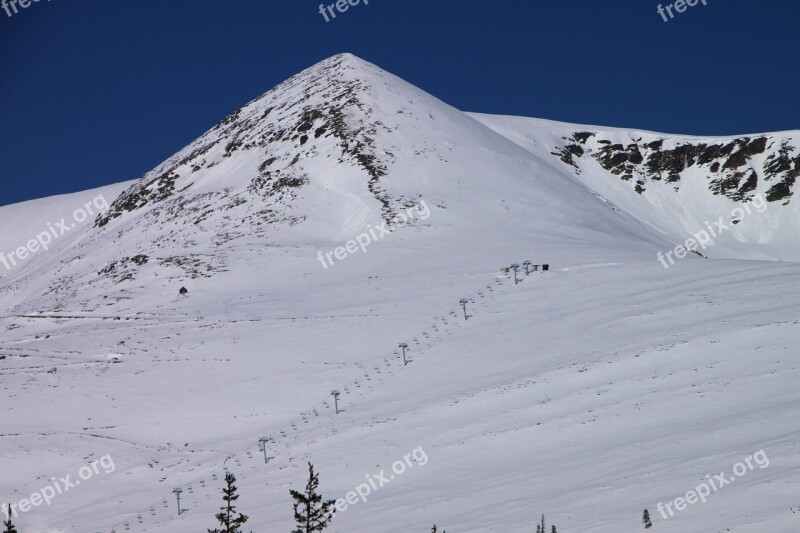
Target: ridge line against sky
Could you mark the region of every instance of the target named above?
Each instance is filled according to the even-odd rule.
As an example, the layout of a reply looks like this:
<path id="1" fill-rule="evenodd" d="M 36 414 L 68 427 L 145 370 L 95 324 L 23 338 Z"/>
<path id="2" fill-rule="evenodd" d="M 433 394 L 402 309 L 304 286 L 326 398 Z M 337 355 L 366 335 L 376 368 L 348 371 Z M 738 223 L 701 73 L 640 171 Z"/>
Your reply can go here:
<path id="1" fill-rule="evenodd" d="M 624 0 L 606 5 L 587 0 L 556 2 L 519 0 L 479 1 L 372 0 L 326 22 L 319 12 L 319 1 L 267 2 L 244 0 L 230 6 L 208 0 L 136 1 L 56 0 L 34 3 L 10 17 L 0 10 L 0 159 L 2 163 L 0 205 L 76 191 L 138 178 L 206 131 L 232 111 L 300 71 L 332 55 L 348 51 L 400 77 L 463 111 L 544 118 L 558 121 L 705 136 L 719 136 L 800 129 L 800 109 L 796 98 L 800 78 L 793 55 L 800 49 L 800 37 L 795 27 L 800 5 L 792 0 L 776 0 L 763 5 L 747 0 L 708 0 L 665 22 L 652 0 Z"/>

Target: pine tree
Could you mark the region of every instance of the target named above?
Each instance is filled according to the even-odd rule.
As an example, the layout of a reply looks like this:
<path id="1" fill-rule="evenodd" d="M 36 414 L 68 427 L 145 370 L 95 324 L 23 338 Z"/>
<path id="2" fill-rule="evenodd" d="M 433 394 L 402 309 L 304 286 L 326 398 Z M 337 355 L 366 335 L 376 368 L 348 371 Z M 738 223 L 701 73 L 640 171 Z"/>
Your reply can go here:
<path id="1" fill-rule="evenodd" d="M 645 529 L 648 529 L 652 527 L 652 523 L 650 517 L 649 512 L 646 508 L 643 513 L 643 517 L 642 519 Z"/>
<path id="2" fill-rule="evenodd" d="M 541 523 L 537 525 L 537 533 L 547 533 L 547 529 L 546 527 L 544 514 L 542 514 L 541 519 Z M 551 533 L 557 533 L 557 529 L 555 525 L 554 524 L 551 528 Z"/>
<path id="3" fill-rule="evenodd" d="M 2 524 L 5 528 L 4 533 L 18 533 L 17 529 L 13 524 L 11 520 L 12 510 L 10 504 L 8 505 L 7 520 Z"/>
<path id="4" fill-rule="evenodd" d="M 334 514 L 332 509 L 336 500 L 331 500 L 323 501 L 322 496 L 316 493 L 319 484 L 318 475 L 314 471 L 313 465 L 309 461 L 309 478 L 303 493 L 294 490 L 290 490 L 290 494 L 295 501 L 294 505 L 294 518 L 298 526 L 292 533 L 311 533 L 323 531 L 329 524 Z"/>
<path id="5" fill-rule="evenodd" d="M 5 533 L 17 533 L 17 529 L 11 522 L 11 504 L 9 504 L 8 507 L 8 521 L 7 519 L 4 523 L 3 521 L 3 527 L 7 528 L 2 532 Z"/>
<path id="6" fill-rule="evenodd" d="M 223 499 L 225 506 L 220 508 L 221 512 L 215 515 L 223 529 L 209 529 L 207 533 L 242 533 L 241 526 L 248 521 L 248 516 L 240 513 L 238 517 L 233 517 L 236 513 L 236 508 L 234 504 L 238 499 L 237 488 L 234 484 L 236 479 L 232 473 L 228 472 L 225 477 L 226 486 L 223 490 Z"/>

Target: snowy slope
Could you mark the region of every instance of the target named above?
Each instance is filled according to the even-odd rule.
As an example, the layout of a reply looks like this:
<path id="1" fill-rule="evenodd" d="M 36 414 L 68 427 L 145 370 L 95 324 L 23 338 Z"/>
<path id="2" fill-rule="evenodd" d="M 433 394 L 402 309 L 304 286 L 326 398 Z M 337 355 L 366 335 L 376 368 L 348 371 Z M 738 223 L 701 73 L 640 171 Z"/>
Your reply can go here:
<path id="1" fill-rule="evenodd" d="M 133 185 L 132 181 L 80 192 L 50 197 L 2 207 L 3 221 L 3 230 L 0 234 L 0 250 L 7 257 L 21 246 L 26 246 L 28 241 L 35 238 L 42 233 L 50 232 L 50 228 L 55 228 L 56 224 L 63 221 L 70 229 L 62 235 L 62 229 L 55 229 L 58 236 L 48 248 L 58 248 L 74 244 L 74 236 L 84 229 L 91 226 L 94 221 L 94 216 L 88 216 L 82 221 L 76 221 L 75 210 L 85 211 L 88 203 L 92 212 L 99 213 L 106 204 L 112 201 L 124 190 Z M 8 259 L 8 267 L 0 264 L 0 279 L 7 276 L 38 256 L 34 254 L 20 261 L 15 254 L 16 265 Z"/>
<path id="2" fill-rule="evenodd" d="M 359 58 L 341 54 L 306 70 L 240 109 L 139 181 L 113 190 L 110 209 L 0 280 L 0 380 L 7 408 L 0 437 L 3 465 L 0 500 L 14 502 L 102 457 L 114 458 L 113 472 L 99 474 L 18 518 L 21 531 L 202 531 L 214 525 L 224 467 L 236 473 L 253 532 L 291 530 L 289 490 L 303 485 L 306 460 L 316 464 L 325 496 L 339 498 L 414 450 L 424 449 L 426 458 L 335 518 L 331 531 L 428 531 L 433 523 L 454 532 L 533 531 L 537 513 L 545 513 L 561 532 L 638 531 L 642 510 L 648 507 L 659 531 L 795 531 L 793 486 L 798 474 L 796 366 L 792 357 L 798 334 L 796 202 L 783 198 L 749 217 L 705 253 L 713 261 L 691 256 L 666 271 L 655 258 L 696 231 L 695 225 L 745 202 L 714 193 L 698 176 L 682 175 L 679 190 L 648 181 L 642 193 L 592 158 L 577 157 L 571 166 L 559 153 L 576 132 L 592 130 L 618 144 L 641 133 L 516 118 L 465 114 Z M 763 448 L 771 463 L 664 522 L 654 508 Z M 88 193 L 0 208 L 0 231 L 8 250 L 25 243 L 31 231 L 20 215 L 42 206 L 43 220 L 58 220 L 97 195 Z M 324 268 L 318 257 L 384 224 L 395 230 Z M 532 273 L 517 284 L 499 269 L 526 260 L 553 265 L 549 273 Z M 185 513 L 177 516 L 172 490 L 180 485 Z M 340 389 L 343 412 L 334 415 L 330 390 Z M 407 341 L 413 362 L 404 366 L 397 345 Z M 267 465 L 256 442 L 270 435 Z M 470 297 L 466 322 L 457 302 Z M 401 225 L 398 214 L 417 215 Z"/>

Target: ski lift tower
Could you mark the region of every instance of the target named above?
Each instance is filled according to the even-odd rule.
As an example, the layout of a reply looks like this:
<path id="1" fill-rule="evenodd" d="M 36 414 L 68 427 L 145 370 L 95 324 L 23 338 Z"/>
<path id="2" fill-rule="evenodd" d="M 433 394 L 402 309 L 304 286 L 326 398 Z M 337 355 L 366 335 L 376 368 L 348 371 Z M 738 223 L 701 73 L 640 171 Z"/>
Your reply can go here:
<path id="1" fill-rule="evenodd" d="M 173 491 L 177 498 L 178 514 L 179 516 L 181 513 L 180 496 L 183 491 L 181 488 L 175 488 Z"/>
<path id="2" fill-rule="evenodd" d="M 271 456 L 267 457 L 267 443 L 272 439 L 269 437 L 262 437 L 259 439 L 259 443 L 263 451 L 264 455 L 265 464 L 267 464 L 273 457 Z"/>
<path id="3" fill-rule="evenodd" d="M 404 366 L 408 364 L 408 362 L 406 356 L 406 349 L 408 348 L 408 344 L 404 342 L 398 345 L 400 349 L 401 347 Z"/>
<path id="4" fill-rule="evenodd" d="M 467 299 L 466 298 L 462 298 L 459 302 L 463 310 L 465 320 L 468 320 L 469 316 L 467 313 L 466 308 L 467 304 L 469 303 Z"/>
<path id="5" fill-rule="evenodd" d="M 523 267 L 525 268 L 525 272 L 526 276 L 530 274 L 532 264 L 531 261 L 527 260 L 523 262 Z"/>

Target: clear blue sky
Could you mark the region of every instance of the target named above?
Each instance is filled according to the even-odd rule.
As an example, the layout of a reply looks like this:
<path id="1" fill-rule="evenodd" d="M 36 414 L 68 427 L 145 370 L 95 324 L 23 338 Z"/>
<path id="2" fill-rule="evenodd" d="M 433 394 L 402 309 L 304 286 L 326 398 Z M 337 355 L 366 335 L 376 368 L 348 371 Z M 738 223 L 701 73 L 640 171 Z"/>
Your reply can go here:
<path id="1" fill-rule="evenodd" d="M 339 52 L 350 52 L 377 64 L 462 110 L 541 117 L 566 121 L 696 134 L 734 134 L 800 128 L 800 76 L 798 67 L 800 4 L 797 0 L 707 0 L 666 22 L 657 13 L 658 0 L 368 0 L 327 23 L 318 12 L 319 0 L 42 0 L 10 17 L 0 11 L 0 205 L 137 178 L 205 131 L 227 114 L 302 69 Z"/>

